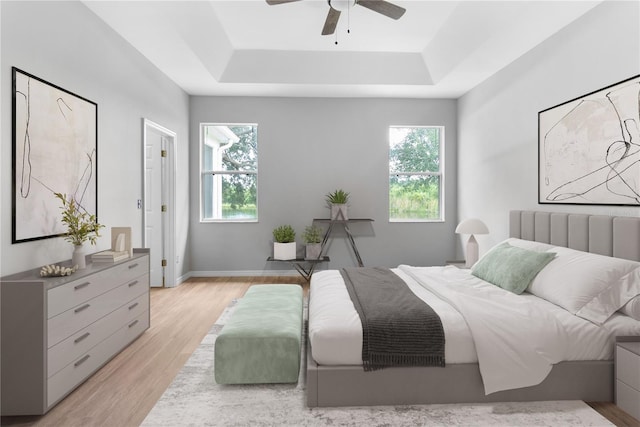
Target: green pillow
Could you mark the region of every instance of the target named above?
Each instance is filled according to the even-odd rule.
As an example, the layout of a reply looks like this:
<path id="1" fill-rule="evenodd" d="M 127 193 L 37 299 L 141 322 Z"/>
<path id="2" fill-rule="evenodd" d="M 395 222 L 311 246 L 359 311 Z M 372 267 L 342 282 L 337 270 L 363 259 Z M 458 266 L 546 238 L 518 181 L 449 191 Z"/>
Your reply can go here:
<path id="1" fill-rule="evenodd" d="M 472 273 L 473 275 L 502 288 L 517 294 L 521 294 L 542 268 L 548 264 L 557 254 L 550 252 L 537 252 L 512 246 L 505 242 L 495 247 L 473 266 Z"/>

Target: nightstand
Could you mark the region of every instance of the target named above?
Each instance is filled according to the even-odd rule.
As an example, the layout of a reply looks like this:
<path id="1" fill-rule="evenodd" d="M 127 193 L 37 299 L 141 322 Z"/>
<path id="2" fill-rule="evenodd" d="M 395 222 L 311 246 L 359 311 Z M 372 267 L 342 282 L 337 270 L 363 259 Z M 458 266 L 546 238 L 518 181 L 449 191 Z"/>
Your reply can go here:
<path id="1" fill-rule="evenodd" d="M 640 337 L 616 337 L 615 363 L 616 385 L 615 391 L 616 401 L 616 405 L 640 421 Z"/>

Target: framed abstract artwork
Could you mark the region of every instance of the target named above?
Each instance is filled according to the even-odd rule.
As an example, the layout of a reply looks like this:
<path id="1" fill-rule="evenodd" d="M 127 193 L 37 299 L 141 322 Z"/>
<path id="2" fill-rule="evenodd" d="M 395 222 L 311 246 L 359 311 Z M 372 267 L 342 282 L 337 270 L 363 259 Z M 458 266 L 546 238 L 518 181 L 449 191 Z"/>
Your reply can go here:
<path id="1" fill-rule="evenodd" d="M 54 193 L 62 193 L 75 200 L 79 208 L 90 214 L 97 214 L 97 104 L 12 66 L 13 87 L 12 120 L 13 157 L 12 168 L 13 199 L 12 212 L 12 244 L 60 236 L 67 230 L 62 223 L 59 200 L 54 197 Z"/>
<path id="2" fill-rule="evenodd" d="M 628 205 L 640 207 L 640 74 L 626 80 L 539 112 L 538 117 L 538 141 L 539 145 L 538 172 L 538 203 L 544 204 Z"/>

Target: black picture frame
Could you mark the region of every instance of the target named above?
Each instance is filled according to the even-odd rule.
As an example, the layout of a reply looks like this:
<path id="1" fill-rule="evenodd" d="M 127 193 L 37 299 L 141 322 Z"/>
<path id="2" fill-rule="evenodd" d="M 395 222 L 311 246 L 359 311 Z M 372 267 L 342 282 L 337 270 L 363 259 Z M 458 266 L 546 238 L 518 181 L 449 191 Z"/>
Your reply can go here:
<path id="1" fill-rule="evenodd" d="M 97 216 L 98 206 L 97 160 L 98 138 L 98 107 L 96 103 L 17 68 L 12 66 L 12 142 L 13 146 L 12 169 L 12 244 L 56 237 L 66 234 L 66 230 L 61 221 L 60 201 L 53 196 L 57 192 L 75 200 L 81 210 Z"/>
<path id="2" fill-rule="evenodd" d="M 538 204 L 640 206 L 640 74 L 630 78 L 538 112 Z"/>

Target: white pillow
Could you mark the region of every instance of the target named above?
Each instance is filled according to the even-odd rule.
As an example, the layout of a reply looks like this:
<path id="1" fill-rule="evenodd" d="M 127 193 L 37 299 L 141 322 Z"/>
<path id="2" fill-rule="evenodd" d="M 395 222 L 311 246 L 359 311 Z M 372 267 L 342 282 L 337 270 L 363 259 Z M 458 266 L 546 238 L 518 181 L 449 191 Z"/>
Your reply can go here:
<path id="1" fill-rule="evenodd" d="M 549 250 L 555 248 L 555 246 L 545 243 L 526 240 L 515 238 L 507 238 L 504 242 L 508 243 L 512 246 L 518 247 L 524 249 L 530 250 L 538 252 L 544 252 Z"/>
<path id="2" fill-rule="evenodd" d="M 639 267 L 640 263 L 632 261 L 583 252 L 563 247 L 554 247 L 551 251 L 556 252 L 557 257 L 538 273 L 527 289 L 531 293 L 546 300 L 562 307 L 572 313 L 597 323 L 602 322 L 632 298 L 633 289 L 637 287 L 640 294 L 639 271 L 618 282 L 621 278 Z M 595 300 L 584 312 L 579 312 L 584 306 Z M 611 301 L 619 305 L 611 311 Z M 607 317 L 602 320 L 603 315 Z"/>
<path id="3" fill-rule="evenodd" d="M 636 268 L 629 273 L 625 275 L 610 286 L 606 288 L 581 308 L 576 314 L 577 315 L 599 325 L 603 323 L 616 311 L 640 294 L 640 268 Z M 638 306 L 640 310 L 640 303 Z"/>
<path id="4" fill-rule="evenodd" d="M 633 298 L 622 307 L 619 311 L 626 315 L 631 317 L 636 320 L 640 321 L 640 295 Z"/>

